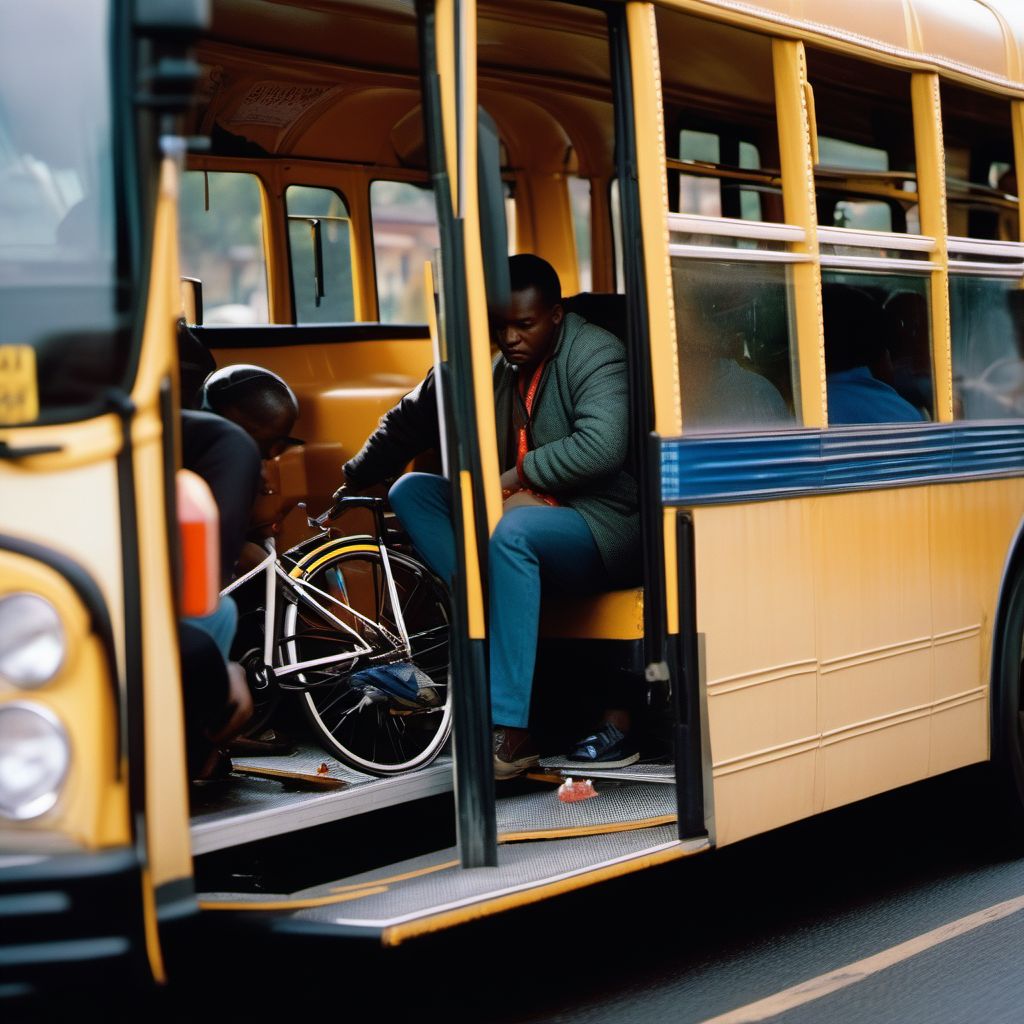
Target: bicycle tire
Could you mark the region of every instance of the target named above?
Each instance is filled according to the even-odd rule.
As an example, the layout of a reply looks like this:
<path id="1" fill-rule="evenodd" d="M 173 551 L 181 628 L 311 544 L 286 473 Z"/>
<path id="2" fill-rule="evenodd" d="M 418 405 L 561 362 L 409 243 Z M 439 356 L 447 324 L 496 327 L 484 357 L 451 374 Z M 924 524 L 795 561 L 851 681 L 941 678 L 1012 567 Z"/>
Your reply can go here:
<path id="1" fill-rule="evenodd" d="M 412 662 L 431 678 L 439 701 L 430 707 L 414 708 L 389 700 L 369 701 L 347 682 L 350 676 L 373 661 L 367 655 L 351 663 L 295 674 L 298 682 L 309 687 L 298 695 L 305 716 L 321 746 L 332 756 L 357 771 L 379 776 L 392 776 L 419 769 L 432 762 L 444 746 L 451 729 L 451 689 L 449 685 L 449 650 L 447 593 L 443 585 L 422 563 L 407 555 L 388 550 L 388 557 L 413 648 Z M 393 631 L 397 629 L 381 595 L 386 592 L 383 565 L 375 537 L 346 537 L 317 546 L 303 556 L 289 573 L 292 577 L 342 599 Z M 347 641 L 340 631 L 333 641 L 324 635 L 323 622 L 294 602 L 289 603 L 282 617 L 282 635 L 278 647 L 282 666 L 323 656 Z M 368 631 L 367 640 L 373 645 L 372 631 Z"/>

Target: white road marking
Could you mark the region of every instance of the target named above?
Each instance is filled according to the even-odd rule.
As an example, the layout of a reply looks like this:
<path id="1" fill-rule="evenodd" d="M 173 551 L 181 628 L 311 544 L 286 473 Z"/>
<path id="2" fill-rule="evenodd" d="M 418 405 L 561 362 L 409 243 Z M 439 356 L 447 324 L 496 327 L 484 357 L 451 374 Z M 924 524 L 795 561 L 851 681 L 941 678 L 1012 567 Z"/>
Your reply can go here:
<path id="1" fill-rule="evenodd" d="M 765 998 L 707 1020 L 702 1024 L 756 1024 L 845 988 L 936 946 L 1024 910 L 1024 895 L 994 905 L 946 924 L 866 958 L 803 982 Z"/>

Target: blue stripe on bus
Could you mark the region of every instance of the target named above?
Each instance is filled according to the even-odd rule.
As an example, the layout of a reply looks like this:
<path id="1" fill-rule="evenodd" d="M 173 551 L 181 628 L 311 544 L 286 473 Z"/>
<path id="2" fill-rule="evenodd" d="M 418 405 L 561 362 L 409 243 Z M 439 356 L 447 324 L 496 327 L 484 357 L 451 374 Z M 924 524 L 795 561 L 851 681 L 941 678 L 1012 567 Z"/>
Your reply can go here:
<path id="1" fill-rule="evenodd" d="M 971 423 L 840 427 L 756 435 L 725 435 L 667 439 L 662 442 L 662 494 L 665 505 L 690 505 L 775 499 L 805 495 L 1000 476 L 1024 475 L 1024 423 L 983 422 Z"/>

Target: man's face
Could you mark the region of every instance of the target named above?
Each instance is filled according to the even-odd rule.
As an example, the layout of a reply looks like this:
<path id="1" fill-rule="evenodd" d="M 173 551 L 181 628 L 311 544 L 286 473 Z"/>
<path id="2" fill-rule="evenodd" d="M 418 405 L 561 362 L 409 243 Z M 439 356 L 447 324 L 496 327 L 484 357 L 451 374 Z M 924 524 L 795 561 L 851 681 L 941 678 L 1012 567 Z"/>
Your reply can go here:
<path id="1" fill-rule="evenodd" d="M 562 305 L 546 306 L 538 290 L 532 287 L 512 292 L 507 307 L 492 314 L 492 327 L 495 340 L 507 361 L 514 366 L 532 370 L 553 348 L 564 314 Z"/>
<path id="2" fill-rule="evenodd" d="M 261 458 L 268 459 L 276 457 L 290 446 L 288 436 L 294 424 L 294 418 L 286 409 L 268 409 L 263 417 L 258 418 L 238 408 L 229 408 L 224 415 L 242 427 L 256 442 L 260 450 Z"/>

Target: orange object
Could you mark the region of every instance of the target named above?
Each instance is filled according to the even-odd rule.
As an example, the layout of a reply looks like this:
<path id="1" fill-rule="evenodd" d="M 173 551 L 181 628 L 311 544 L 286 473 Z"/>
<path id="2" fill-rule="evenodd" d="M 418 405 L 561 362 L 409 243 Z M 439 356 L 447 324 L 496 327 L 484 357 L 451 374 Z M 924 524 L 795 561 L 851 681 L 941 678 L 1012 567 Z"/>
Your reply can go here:
<path id="1" fill-rule="evenodd" d="M 563 802 L 575 802 L 599 796 L 590 779 L 575 781 L 568 776 L 557 792 L 559 800 Z"/>
<path id="2" fill-rule="evenodd" d="M 188 618 L 211 614 L 218 605 L 220 588 L 219 515 L 216 503 L 208 486 L 202 478 L 190 470 L 182 469 L 176 473 L 176 492 L 181 558 L 180 614 Z"/>

